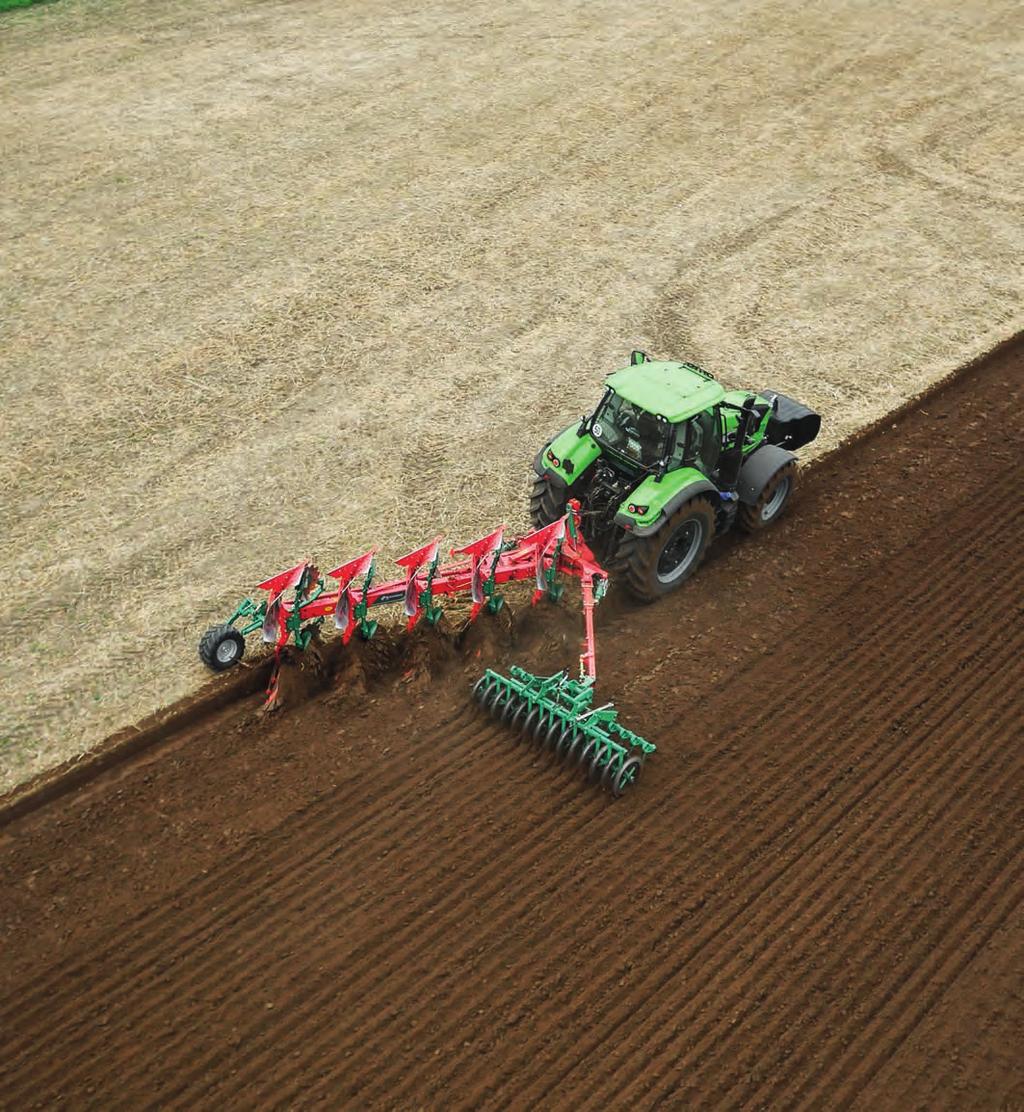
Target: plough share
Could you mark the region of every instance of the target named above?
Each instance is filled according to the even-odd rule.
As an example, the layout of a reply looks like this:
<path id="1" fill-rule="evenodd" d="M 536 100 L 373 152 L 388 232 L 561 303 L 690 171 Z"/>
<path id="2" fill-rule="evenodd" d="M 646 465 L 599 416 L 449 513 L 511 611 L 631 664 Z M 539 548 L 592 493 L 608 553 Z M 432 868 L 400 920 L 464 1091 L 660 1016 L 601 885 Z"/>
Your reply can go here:
<path id="1" fill-rule="evenodd" d="M 242 660 L 246 635 L 260 630 L 262 641 L 275 647 L 275 662 L 267 692 L 268 705 L 277 700 L 282 650 L 290 643 L 303 651 L 328 616 L 346 644 L 357 632 L 363 640 L 372 638 L 379 624 L 368 616 L 372 607 L 400 603 L 409 631 L 422 619 L 435 626 L 443 611 L 437 601 L 447 596 L 469 596 L 471 621 L 485 609 L 494 614 L 505 604 L 499 589 L 505 583 L 534 580 L 533 604 L 545 598 L 556 602 L 565 591 L 560 579 L 566 576 L 580 580 L 585 632 L 577 679 L 565 671 L 538 677 L 514 665 L 507 676 L 488 668 L 472 689 L 474 697 L 489 712 L 577 768 L 617 796 L 636 780 L 646 758 L 656 746 L 622 726 L 611 703 L 595 706 L 596 654 L 593 611 L 607 589 L 608 576 L 582 537 L 579 502 L 570 499 L 565 515 L 525 536 L 506 540 L 504 526 L 461 548 L 451 550 L 449 562 L 441 562 L 441 536 L 397 560 L 401 576 L 378 583 L 375 548 L 327 573 L 325 579 L 311 560 L 304 561 L 258 585 L 267 595 L 261 602 L 246 598 L 227 622 L 207 630 L 200 641 L 199 656 L 214 671 L 224 671 Z"/>

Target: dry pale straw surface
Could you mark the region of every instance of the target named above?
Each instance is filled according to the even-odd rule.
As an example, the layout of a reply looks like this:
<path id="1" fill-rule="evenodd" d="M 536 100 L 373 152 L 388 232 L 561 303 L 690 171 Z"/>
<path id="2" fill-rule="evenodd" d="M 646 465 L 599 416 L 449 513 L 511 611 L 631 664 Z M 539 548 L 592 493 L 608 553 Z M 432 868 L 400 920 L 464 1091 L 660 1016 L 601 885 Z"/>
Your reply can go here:
<path id="1" fill-rule="evenodd" d="M 543 439 L 595 401 L 601 377 L 635 347 L 699 361 L 731 384 L 773 387 L 805 399 L 826 414 L 820 451 L 1022 325 L 1021 12 L 1016 0 L 837 0 L 816 5 L 794 0 L 510 0 L 205 1 L 64 0 L 0 18 L 0 258 L 2 785 L 10 785 L 202 683 L 195 639 L 258 580 L 310 553 L 330 566 L 376 543 L 390 557 L 443 529 L 462 542 L 499 521 L 521 527 L 530 458 Z"/>

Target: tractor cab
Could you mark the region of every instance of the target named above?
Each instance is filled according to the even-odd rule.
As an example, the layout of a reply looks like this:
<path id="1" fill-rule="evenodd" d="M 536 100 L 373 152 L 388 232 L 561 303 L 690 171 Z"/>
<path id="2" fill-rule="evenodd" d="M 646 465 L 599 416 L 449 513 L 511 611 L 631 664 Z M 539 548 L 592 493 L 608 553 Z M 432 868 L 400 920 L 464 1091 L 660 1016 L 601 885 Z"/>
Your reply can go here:
<path id="1" fill-rule="evenodd" d="M 795 487 L 795 449 L 814 439 L 821 424 L 819 415 L 780 393 L 728 391 L 707 372 L 688 362 L 649 359 L 644 352 L 633 351 L 629 365 L 605 379 L 605 392 L 593 413 L 560 432 L 537 454 L 530 510 L 535 527 L 559 518 L 571 497 L 581 503 L 583 534 L 600 559 L 621 572 L 635 596 L 648 601 L 679 585 L 697 567 L 711 538 L 739 524 L 746 532 L 759 530 L 780 516 Z"/>
<path id="2" fill-rule="evenodd" d="M 665 473 L 684 466 L 695 466 L 705 475 L 712 476 L 717 465 L 722 441 L 719 407 L 726 394 L 721 385 L 694 364 L 647 360 L 640 352 L 634 352 L 631 367 L 612 374 L 606 381 L 606 393 L 592 416 L 580 426 L 608 453 L 622 464 Z"/>

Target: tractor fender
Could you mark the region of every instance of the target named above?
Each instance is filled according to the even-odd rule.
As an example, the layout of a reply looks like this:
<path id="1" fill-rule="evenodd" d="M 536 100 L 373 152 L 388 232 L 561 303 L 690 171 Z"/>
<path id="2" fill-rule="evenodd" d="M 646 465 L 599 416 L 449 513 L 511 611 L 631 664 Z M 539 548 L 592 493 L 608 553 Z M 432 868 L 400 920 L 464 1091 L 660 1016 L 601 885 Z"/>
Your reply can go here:
<path id="1" fill-rule="evenodd" d="M 780 469 L 797 457 L 792 453 L 772 444 L 763 444 L 749 455 L 743 463 L 738 478 L 737 493 L 739 501 L 747 505 L 755 505 L 765 486 Z"/>
<path id="2" fill-rule="evenodd" d="M 632 536 L 645 537 L 658 532 L 673 513 L 685 502 L 698 495 L 707 493 L 712 494 L 717 503 L 719 490 L 710 480 L 703 478 L 689 483 L 678 491 L 665 503 L 656 519 L 648 524 L 637 524 L 636 519 L 621 510 L 617 512 L 614 519 L 615 524 L 627 530 Z"/>
<path id="3" fill-rule="evenodd" d="M 536 474 L 547 479 L 555 489 L 560 490 L 572 487 L 601 453 L 600 446 L 588 434 L 578 435 L 578 422 L 568 426 L 548 442 L 535 457 L 533 465 Z M 558 458 L 552 463 L 549 453 L 554 453 Z"/>

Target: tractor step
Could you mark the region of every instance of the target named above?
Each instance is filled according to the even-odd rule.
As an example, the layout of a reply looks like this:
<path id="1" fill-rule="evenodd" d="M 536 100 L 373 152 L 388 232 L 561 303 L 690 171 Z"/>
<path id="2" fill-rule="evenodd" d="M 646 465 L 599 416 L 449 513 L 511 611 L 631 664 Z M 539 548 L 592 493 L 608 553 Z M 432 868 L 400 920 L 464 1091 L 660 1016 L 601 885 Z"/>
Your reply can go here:
<path id="1" fill-rule="evenodd" d="M 488 668 L 473 688 L 473 697 L 485 710 L 508 726 L 554 754 L 568 766 L 581 769 L 590 783 L 598 783 L 618 798 L 638 778 L 646 758 L 656 750 L 655 745 L 622 726 L 612 704 L 593 707 L 594 687 L 590 676 L 575 681 L 564 670 L 549 676 L 536 676 L 514 665 L 507 676 Z"/>

